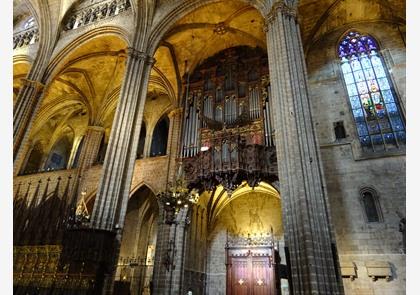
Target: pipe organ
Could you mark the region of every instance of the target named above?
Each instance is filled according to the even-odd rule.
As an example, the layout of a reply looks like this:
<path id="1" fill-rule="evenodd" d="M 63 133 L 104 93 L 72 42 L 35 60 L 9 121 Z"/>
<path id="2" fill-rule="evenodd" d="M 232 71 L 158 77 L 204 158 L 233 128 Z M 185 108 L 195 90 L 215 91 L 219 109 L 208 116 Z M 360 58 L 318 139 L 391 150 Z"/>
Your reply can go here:
<path id="1" fill-rule="evenodd" d="M 202 62 L 185 80 L 184 87 L 183 105 L 184 109 L 181 156 L 188 179 L 197 182 L 211 179 L 212 186 L 222 182 L 221 178 L 238 178 L 237 182 L 243 180 L 240 174 L 258 174 L 258 179 L 263 175 L 272 175 L 277 173 L 274 140 L 273 115 L 270 97 L 270 89 L 268 73 L 268 62 L 266 54 L 262 49 L 243 46 L 239 46 L 224 50 Z M 204 164 L 204 158 L 209 162 Z"/>

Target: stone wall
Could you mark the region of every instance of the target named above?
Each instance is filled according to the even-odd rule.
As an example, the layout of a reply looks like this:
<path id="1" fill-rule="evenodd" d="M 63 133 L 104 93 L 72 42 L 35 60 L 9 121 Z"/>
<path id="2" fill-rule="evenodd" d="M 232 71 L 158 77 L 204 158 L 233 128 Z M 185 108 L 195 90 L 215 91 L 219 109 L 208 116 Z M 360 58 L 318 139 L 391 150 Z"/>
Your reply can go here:
<path id="1" fill-rule="evenodd" d="M 308 67 L 310 94 L 314 119 L 320 144 L 330 204 L 332 221 L 335 232 L 339 257 L 342 264 L 354 262 L 357 268 L 357 277 L 353 280 L 345 277 L 344 282 L 346 294 L 405 294 L 405 254 L 403 254 L 402 235 L 399 231 L 399 221 L 405 214 L 405 150 L 373 156 L 369 156 L 361 152 L 344 82 L 341 77 L 340 67 L 336 51 L 336 47 L 342 35 L 349 29 L 355 29 L 373 36 L 377 38 L 404 112 L 405 106 L 405 47 L 404 42 L 396 26 L 383 23 L 361 23 L 353 27 L 343 27 L 323 37 L 311 46 L 306 57 Z M 378 194 L 384 222 L 367 223 L 359 192 L 362 187 L 373 187 Z M 388 282 L 384 279 L 379 279 L 375 282 L 369 277 L 366 265 L 372 262 L 389 262 L 393 278 Z M 347 139 L 335 140 L 333 123 L 342 120 L 346 129 Z"/>

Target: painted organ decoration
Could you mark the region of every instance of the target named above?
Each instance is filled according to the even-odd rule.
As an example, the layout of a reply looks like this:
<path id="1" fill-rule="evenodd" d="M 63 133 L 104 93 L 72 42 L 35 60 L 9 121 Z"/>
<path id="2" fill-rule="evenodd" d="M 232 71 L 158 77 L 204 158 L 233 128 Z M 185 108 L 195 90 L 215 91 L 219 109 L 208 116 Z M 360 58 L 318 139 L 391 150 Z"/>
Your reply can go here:
<path id="1" fill-rule="evenodd" d="M 186 176 L 192 186 L 199 186 L 203 189 L 212 190 L 217 184 L 222 184 L 228 192 L 232 191 L 245 179 L 252 187 L 262 180 L 269 181 L 276 179 L 277 169 L 274 141 L 274 135 L 267 56 L 262 49 L 240 46 L 224 50 L 209 58 L 202 63 L 185 79 L 184 90 L 184 119 L 183 123 L 181 156 L 183 160 Z"/>

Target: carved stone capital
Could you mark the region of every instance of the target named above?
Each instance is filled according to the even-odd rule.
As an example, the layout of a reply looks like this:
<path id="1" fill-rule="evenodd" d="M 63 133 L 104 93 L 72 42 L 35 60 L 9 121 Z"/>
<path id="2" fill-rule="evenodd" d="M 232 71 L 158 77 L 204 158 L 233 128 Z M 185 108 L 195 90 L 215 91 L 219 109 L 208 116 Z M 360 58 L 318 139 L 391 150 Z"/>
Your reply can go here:
<path id="1" fill-rule="evenodd" d="M 270 12 L 267 14 L 264 27 L 264 31 L 268 32 L 268 25 L 272 22 L 278 17 L 279 13 L 283 16 L 295 19 L 297 22 L 297 5 L 294 3 L 295 1 L 289 1 L 284 0 L 274 3 L 273 5 Z M 293 3 L 286 3 L 288 2 L 293 2 Z"/>
<path id="2" fill-rule="evenodd" d="M 31 80 L 24 78 L 22 79 L 24 87 L 29 87 L 35 89 L 36 92 L 40 92 L 45 86 L 46 85 L 38 81 Z"/>
<path id="3" fill-rule="evenodd" d="M 176 108 L 169 112 L 168 116 L 169 118 L 173 118 L 182 114 L 183 110 L 183 108 L 179 107 L 181 108 Z"/>
<path id="4" fill-rule="evenodd" d="M 152 57 L 150 56 L 146 53 L 138 50 L 132 47 L 128 47 L 127 50 L 127 55 L 135 59 L 144 60 L 147 64 L 152 65 L 154 64 L 156 60 Z"/>
<path id="5" fill-rule="evenodd" d="M 98 132 L 103 132 L 105 131 L 104 127 L 100 126 L 88 126 L 87 128 L 88 132 L 90 130 Z"/>

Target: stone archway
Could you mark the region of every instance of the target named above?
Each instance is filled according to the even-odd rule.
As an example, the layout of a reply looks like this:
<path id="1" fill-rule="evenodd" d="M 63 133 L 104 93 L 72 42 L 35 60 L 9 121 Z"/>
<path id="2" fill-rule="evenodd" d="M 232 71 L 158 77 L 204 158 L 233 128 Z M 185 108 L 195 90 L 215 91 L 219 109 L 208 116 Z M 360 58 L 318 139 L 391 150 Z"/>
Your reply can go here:
<path id="1" fill-rule="evenodd" d="M 151 294 L 151 284 L 153 271 L 157 232 L 157 220 L 159 211 L 156 197 L 152 191 L 146 186 L 142 186 L 133 193 L 129 200 L 125 219 L 119 256 L 115 277 L 114 294 L 145 294 Z"/>
<path id="2" fill-rule="evenodd" d="M 288 284 L 285 269 L 287 264 L 284 247 L 284 226 L 282 218 L 282 202 L 279 194 L 269 184 L 263 183 L 253 189 L 245 184 L 234 192 L 230 198 L 221 190 L 221 202 L 214 211 L 214 216 L 210 216 L 208 227 L 207 264 L 207 279 L 206 294 L 243 294 L 278 294 L 288 294 Z"/>

